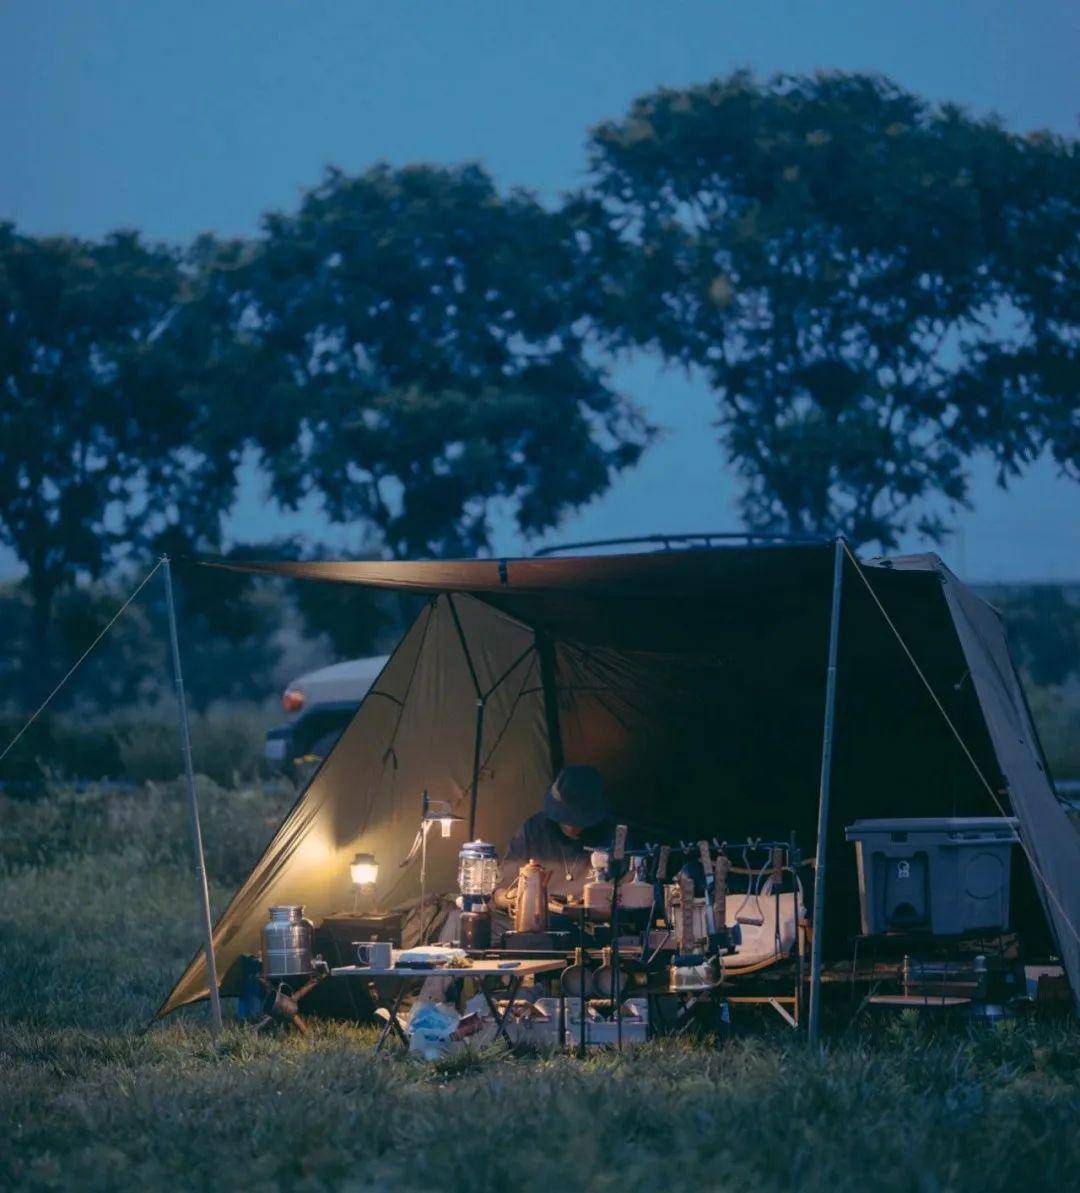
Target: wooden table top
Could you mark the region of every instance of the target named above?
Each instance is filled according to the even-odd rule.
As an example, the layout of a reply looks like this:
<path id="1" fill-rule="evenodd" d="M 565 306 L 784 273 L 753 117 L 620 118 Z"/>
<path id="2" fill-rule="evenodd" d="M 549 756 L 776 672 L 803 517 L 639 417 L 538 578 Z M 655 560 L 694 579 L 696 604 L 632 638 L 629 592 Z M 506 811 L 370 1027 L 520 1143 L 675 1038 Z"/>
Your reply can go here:
<path id="1" fill-rule="evenodd" d="M 528 977 L 562 970 L 568 964 L 562 959 L 522 959 L 512 963 L 506 961 L 470 959 L 467 965 L 430 967 L 396 967 L 382 968 L 354 965 L 336 967 L 330 970 L 332 977 L 399 978 L 456 977 Z"/>
<path id="2" fill-rule="evenodd" d="M 870 1005 L 906 1008 L 951 1008 L 969 1005 L 974 1001 L 969 998 L 957 996 L 940 996 L 932 994 L 904 995 L 899 994 L 895 995 L 884 994 L 871 996 L 868 1001 Z"/>

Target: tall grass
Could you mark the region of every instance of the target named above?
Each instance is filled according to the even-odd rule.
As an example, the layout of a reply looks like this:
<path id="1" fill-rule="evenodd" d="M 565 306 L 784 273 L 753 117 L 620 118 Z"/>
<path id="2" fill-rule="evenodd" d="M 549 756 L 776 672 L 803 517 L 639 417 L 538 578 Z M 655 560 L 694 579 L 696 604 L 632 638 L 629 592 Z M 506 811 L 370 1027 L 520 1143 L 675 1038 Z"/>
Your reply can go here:
<path id="1" fill-rule="evenodd" d="M 219 1054 L 210 1047 L 204 1009 L 194 1008 L 146 1030 L 147 1020 L 199 942 L 180 786 L 164 783 L 130 792 L 54 793 L 48 802 L 4 806 L 0 890 L 0 1185 L 25 1189 L 326 1189 L 610 1190 L 616 1193 L 661 1188 L 784 1190 L 969 1190 L 1073 1187 L 1080 1167 L 1080 1030 L 1072 1020 L 953 1028 L 907 1019 L 847 1027 L 815 1053 L 767 1019 L 723 1046 L 675 1039 L 582 1062 L 558 1055 L 517 1057 L 486 1053 L 474 1063 L 438 1067 L 371 1052 L 371 1029 L 341 1024 L 316 1025 L 310 1036 L 259 1036 L 230 1024 Z M 229 792 L 204 780 L 200 784 L 213 893 L 219 906 L 246 871 L 290 795 L 282 790 Z"/>
<path id="2" fill-rule="evenodd" d="M 182 767 L 176 707 L 168 701 L 149 707 L 127 705 L 107 714 L 84 716 L 66 713 L 37 720 L 5 759 L 0 777 L 14 792 L 33 798 L 43 794 L 51 780 L 54 785 L 68 780 L 129 782 L 166 781 L 177 777 Z M 274 709 L 260 704 L 228 703 L 191 716 L 192 751 L 197 770 L 222 786 L 240 786 L 268 776 L 263 759 L 264 733 L 278 716 Z M 0 744 L 6 745 L 24 725 L 24 714 L 0 716 Z"/>

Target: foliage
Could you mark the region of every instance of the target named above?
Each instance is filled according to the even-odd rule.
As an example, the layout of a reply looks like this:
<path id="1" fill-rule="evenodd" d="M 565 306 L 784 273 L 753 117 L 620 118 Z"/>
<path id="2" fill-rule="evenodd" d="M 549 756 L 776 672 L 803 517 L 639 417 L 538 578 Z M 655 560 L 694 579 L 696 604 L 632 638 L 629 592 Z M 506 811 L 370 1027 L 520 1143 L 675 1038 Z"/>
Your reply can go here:
<path id="1" fill-rule="evenodd" d="M 264 581 L 234 584 L 235 573 L 214 573 L 204 569 L 174 564 L 174 586 L 187 692 L 193 708 L 204 709 L 215 700 L 263 700 L 279 686 L 282 646 L 278 638 L 286 597 Z M 163 581 L 159 574 L 145 587 L 50 705 L 50 712 L 72 710 L 91 715 L 119 707 L 153 708 L 173 698 L 173 679 Z M 138 581 L 133 573 L 119 573 L 111 581 L 74 585 L 55 596 L 49 630 L 53 657 L 59 669 L 66 670 L 91 645 L 116 614 Z M 34 677 L 39 665 L 30 595 L 24 582 L 0 587 L 0 704 L 27 717 L 33 705 Z M 7 777 L 6 763 L 0 774 Z"/>
<path id="2" fill-rule="evenodd" d="M 300 630 L 311 640 L 325 638 L 337 659 L 361 657 L 392 649 L 417 612 L 417 601 L 396 593 L 345 584 L 323 583 L 289 583 L 234 571 L 193 568 L 187 572 L 187 599 L 194 612 L 220 616 L 230 609 L 241 609 L 261 592 L 279 604 L 289 603 L 298 614 Z M 224 562 L 334 558 L 323 548 L 307 549 L 296 539 L 283 538 L 267 542 L 238 545 L 222 557 Z M 348 553 L 351 559 L 380 558 L 379 552 L 369 544 L 368 548 Z M 232 626 L 231 639 L 238 632 L 257 633 L 257 626 L 246 623 Z"/>
<path id="3" fill-rule="evenodd" d="M 390 652 L 416 615 L 419 599 L 400 594 L 348 585 L 311 583 L 298 584 L 294 599 L 308 634 L 325 634 L 335 656 L 339 658 L 355 658 Z"/>
<path id="4" fill-rule="evenodd" d="M 979 450 L 993 454 L 1002 485 L 1046 449 L 1070 476 L 1080 469 L 1077 337 L 1080 194 L 1077 142 L 1043 134 L 1012 136 L 994 119 L 975 119 L 953 105 L 933 106 L 880 77 L 836 73 L 757 80 L 743 71 L 703 86 L 651 93 L 635 100 L 626 118 L 602 124 L 592 135 L 592 187 L 571 209 L 590 245 L 595 307 L 613 344 L 656 346 L 670 359 L 701 369 L 717 394 L 721 441 L 747 485 L 743 510 L 751 528 L 799 533 L 843 529 L 857 541 L 892 547 L 908 528 L 939 538 L 946 526 L 924 508 L 937 497 L 953 508 L 967 503 L 966 459 Z"/>
<path id="5" fill-rule="evenodd" d="M 147 782 L 124 790 L 108 787 L 90 787 L 82 791 L 54 785 L 47 800 L 25 801 L 0 798 L 7 830 L 0 844 L 0 872 L 16 874 L 34 866 L 57 867 L 93 859 L 104 866 L 121 858 L 141 873 L 162 867 L 186 867 L 191 857 L 186 785 L 180 777 L 172 777 L 166 782 Z M 296 795 L 289 784 L 226 787 L 201 774 L 196 780 L 209 874 L 215 882 L 237 886 L 246 876 Z"/>
<path id="6" fill-rule="evenodd" d="M 172 780 L 182 772 L 182 762 L 176 706 L 170 698 L 154 706 L 136 706 L 94 716 L 65 714 L 37 719 L 6 758 L 1 771 L 5 789 L 22 797 L 45 797 L 57 781 L 104 782 L 126 784 Z M 190 717 L 193 757 L 196 771 L 222 786 L 234 788 L 264 774 L 262 751 L 264 734 L 276 713 L 262 706 L 220 703 Z M 0 733 L 5 746 L 22 726 L 23 717 L 0 718 Z"/>
<path id="7" fill-rule="evenodd" d="M 39 844 L 35 862 L 0 875 L 0 931 L 5 959 L 0 985 L 0 1173 L 21 1189 L 201 1187 L 529 1190 L 559 1186 L 630 1192 L 678 1184 L 704 1189 L 744 1184 L 760 1190 L 864 1188 L 869 1171 L 881 1190 L 1071 1187 L 1080 1155 L 1075 1116 L 1080 1090 L 1080 1035 L 1075 1020 L 950 1029 L 906 1020 L 832 1037 L 823 1054 L 809 1051 L 772 1022 L 719 1048 L 680 1039 L 582 1061 L 556 1055 L 511 1057 L 492 1052 L 457 1072 L 372 1053 L 373 1031 L 345 1024 L 315 1024 L 311 1037 L 260 1035 L 230 1024 L 217 1055 L 210 1046 L 202 1007 L 142 1029 L 198 943 L 198 921 L 179 789 L 136 792 L 98 828 L 88 813 L 66 825 L 30 822 L 46 809 L 19 807 L 19 837 Z M 256 791 L 226 794 L 201 786 L 212 891 L 218 908 L 267 837 L 261 814 L 279 814 L 281 804 Z"/>
<path id="8" fill-rule="evenodd" d="M 489 546 L 491 509 L 501 502 L 525 533 L 538 533 L 605 489 L 614 473 L 636 461 L 649 433 L 636 409 L 609 388 L 602 371 L 588 360 L 575 299 L 581 262 L 571 227 L 522 191 L 500 195 L 481 168 L 377 167 L 354 178 L 332 169 L 295 212 L 269 214 L 247 268 L 228 271 L 235 335 L 253 345 L 264 374 L 272 377 L 251 430 L 279 501 L 288 507 L 315 493 L 331 519 L 373 529 L 392 554 L 473 553 Z"/>
<path id="9" fill-rule="evenodd" d="M 48 623 L 56 592 L 82 572 L 97 578 L 115 561 L 165 495 L 158 484 L 169 457 L 188 441 L 182 401 L 154 365 L 153 337 L 177 296 L 180 275 L 176 253 L 146 245 L 134 233 L 119 233 L 95 243 L 66 238 L 37 239 L 17 234 L 9 223 L 0 225 L 0 373 L 4 377 L 0 403 L 0 539 L 26 564 L 40 670 L 48 670 Z"/>
<path id="10" fill-rule="evenodd" d="M 156 702 L 168 680 L 167 643 L 161 626 L 156 622 L 144 589 L 144 598 L 133 602 L 78 671 L 78 677 L 50 707 L 69 708 L 76 703 L 84 710 L 96 710 L 117 705 L 146 704 Z M 16 582 L 0 586 L 0 705 L 28 716 L 38 662 L 33 627 L 34 610 L 27 584 Z M 54 661 L 65 670 L 76 661 L 114 616 L 128 594 L 117 584 L 100 581 L 67 588 L 55 596 L 49 630 Z M 0 774 L 7 778 L 6 763 Z"/>
<path id="11" fill-rule="evenodd" d="M 0 369 L 5 379 L 0 399 L 0 538 L 28 569 L 24 588 L 30 596 L 34 687 L 42 690 L 51 678 L 55 646 L 66 645 L 64 617 L 52 622 L 58 597 L 81 579 L 97 580 L 121 566 L 146 561 L 163 548 L 178 553 L 213 550 L 221 543 L 222 519 L 233 503 L 249 423 L 254 416 L 259 375 L 243 341 L 232 335 L 221 310 L 221 296 L 204 277 L 203 260 L 213 255 L 216 279 L 242 254 L 240 247 L 201 240 L 188 251 L 144 243 L 136 233 L 117 232 L 96 243 L 67 237 L 33 238 L 4 223 L 0 227 Z M 76 596 L 62 612 L 91 629 L 104 610 Z"/>
<path id="12" fill-rule="evenodd" d="M 1046 584 L 1031 586 L 1012 586 L 989 591 L 984 594 L 1001 612 L 1016 661 L 1038 686 L 1053 686 L 1065 684 L 1072 677 L 1080 678 L 1080 590 L 1075 586 Z"/>
<path id="13" fill-rule="evenodd" d="M 1053 776 L 1056 780 L 1075 780 L 1080 777 L 1080 681 L 1061 686 L 1037 688 L 1029 693 L 1032 714 Z"/>

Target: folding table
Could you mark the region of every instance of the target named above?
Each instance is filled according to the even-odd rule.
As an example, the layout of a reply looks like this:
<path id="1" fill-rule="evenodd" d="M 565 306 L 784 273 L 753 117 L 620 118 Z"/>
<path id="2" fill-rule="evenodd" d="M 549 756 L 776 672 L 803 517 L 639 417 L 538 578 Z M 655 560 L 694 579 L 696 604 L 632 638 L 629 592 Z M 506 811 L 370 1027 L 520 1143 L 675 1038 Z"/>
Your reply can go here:
<path id="1" fill-rule="evenodd" d="M 502 961 L 495 959 L 470 959 L 467 964 L 451 967 L 397 967 L 381 968 L 353 965 L 332 968 L 331 978 L 351 978 L 365 981 L 376 1006 L 388 1013 L 388 1019 L 377 1040 L 375 1050 L 380 1051 L 392 1033 L 407 1049 L 408 1040 L 398 1021 L 398 1012 L 406 996 L 430 978 L 456 979 L 465 978 L 475 979 L 496 1024 L 496 1037 L 511 1042 L 506 1031 L 506 1019 L 522 981 L 528 977 L 561 971 L 566 965 L 565 959 L 524 959 L 513 961 Z M 493 996 L 501 980 L 508 980 L 506 1009 L 500 1014 Z M 388 998 L 382 987 L 388 984 L 393 985 L 393 992 Z M 560 997 L 561 1018 L 565 1018 L 564 1005 Z"/>

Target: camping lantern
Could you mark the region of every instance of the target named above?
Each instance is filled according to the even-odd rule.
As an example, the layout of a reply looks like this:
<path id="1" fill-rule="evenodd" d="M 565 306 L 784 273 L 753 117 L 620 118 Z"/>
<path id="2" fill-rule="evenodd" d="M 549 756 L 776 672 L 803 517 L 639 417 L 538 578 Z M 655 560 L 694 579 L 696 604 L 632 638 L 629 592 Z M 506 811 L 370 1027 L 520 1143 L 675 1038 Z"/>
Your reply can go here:
<path id="1" fill-rule="evenodd" d="M 476 840 L 465 844 L 459 853 L 458 884 L 460 892 L 467 908 L 474 903 L 489 902 L 494 892 L 498 878 L 498 864 L 494 845 L 480 840 Z"/>
<path id="2" fill-rule="evenodd" d="M 459 922 L 461 947 L 468 949 L 487 949 L 491 943 L 491 903 L 498 877 L 498 864 L 494 846 L 489 843 L 477 840 L 465 844 L 459 854 L 458 880 L 462 903 L 462 911 Z"/>
<path id="3" fill-rule="evenodd" d="M 353 884 L 360 888 L 369 887 L 374 887 L 378 876 L 378 864 L 374 855 L 370 853 L 356 853 L 350 865 L 350 874 Z"/>

